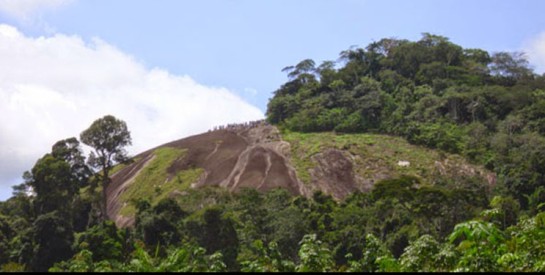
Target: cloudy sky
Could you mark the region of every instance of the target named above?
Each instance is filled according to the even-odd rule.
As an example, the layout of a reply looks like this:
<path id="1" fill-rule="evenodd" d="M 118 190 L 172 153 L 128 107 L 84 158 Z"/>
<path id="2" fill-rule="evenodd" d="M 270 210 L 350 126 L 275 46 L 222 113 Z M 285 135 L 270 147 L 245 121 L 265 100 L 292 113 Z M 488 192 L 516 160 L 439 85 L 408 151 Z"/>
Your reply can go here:
<path id="1" fill-rule="evenodd" d="M 455 43 L 467 48 L 480 48 L 489 51 L 525 51 L 536 72 L 545 72 L 545 0 L 390 0 L 326 0 L 114 0 L 0 0 L 0 201 L 11 196 L 11 186 L 22 182 L 21 176 L 24 171 L 31 169 L 37 159 L 50 150 L 53 143 L 63 138 L 76 137 L 96 119 L 109 113 L 127 122 L 133 138 L 133 146 L 127 149 L 133 155 L 163 143 L 206 131 L 216 125 L 264 118 L 268 98 L 287 79 L 281 69 L 307 58 L 314 59 L 318 64 L 325 60 L 335 60 L 340 52 L 354 45 L 363 46 L 386 37 L 416 40 L 425 32 L 446 36 Z"/>

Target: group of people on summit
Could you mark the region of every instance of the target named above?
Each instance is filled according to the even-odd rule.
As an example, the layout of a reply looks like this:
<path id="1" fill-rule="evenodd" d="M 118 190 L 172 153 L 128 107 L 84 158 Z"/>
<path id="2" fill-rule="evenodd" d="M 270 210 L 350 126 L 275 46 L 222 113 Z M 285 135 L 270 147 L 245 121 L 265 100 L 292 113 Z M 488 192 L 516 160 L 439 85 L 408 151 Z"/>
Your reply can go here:
<path id="1" fill-rule="evenodd" d="M 209 131 L 225 130 L 232 131 L 236 131 L 254 128 L 260 126 L 264 126 L 269 124 L 264 120 L 255 120 L 257 121 L 252 121 L 241 123 L 236 123 L 224 125 L 216 126 L 211 130 L 208 131 L 211 132 Z"/>

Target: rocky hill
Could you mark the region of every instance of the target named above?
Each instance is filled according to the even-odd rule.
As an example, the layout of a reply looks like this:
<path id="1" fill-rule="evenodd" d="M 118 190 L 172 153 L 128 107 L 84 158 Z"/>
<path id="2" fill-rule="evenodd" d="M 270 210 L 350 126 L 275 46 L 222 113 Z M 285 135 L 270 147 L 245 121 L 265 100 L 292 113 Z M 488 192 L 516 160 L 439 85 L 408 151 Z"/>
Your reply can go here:
<path id="1" fill-rule="evenodd" d="M 448 183 L 456 185 L 456 179 L 463 177 L 471 177 L 489 186 L 495 185 L 495 175 L 482 167 L 469 164 L 461 156 L 447 154 L 407 143 L 403 138 L 381 135 L 368 134 L 302 133 L 286 133 L 282 135 L 276 127 L 260 122 L 250 124 L 232 125 L 165 144 L 135 156 L 131 164 L 117 166 L 108 190 L 108 215 L 115 220 L 118 226 L 131 226 L 134 221 L 134 207 L 130 202 L 135 199 L 146 198 L 153 204 L 166 197 L 184 196 L 189 188 L 197 189 L 204 186 L 218 186 L 234 192 L 246 187 L 264 191 L 279 187 L 288 189 L 294 195 L 310 196 L 318 189 L 340 200 L 356 190 L 364 192 L 370 190 L 375 182 L 405 174 L 415 175 L 421 178 L 423 183 L 430 184 Z"/>

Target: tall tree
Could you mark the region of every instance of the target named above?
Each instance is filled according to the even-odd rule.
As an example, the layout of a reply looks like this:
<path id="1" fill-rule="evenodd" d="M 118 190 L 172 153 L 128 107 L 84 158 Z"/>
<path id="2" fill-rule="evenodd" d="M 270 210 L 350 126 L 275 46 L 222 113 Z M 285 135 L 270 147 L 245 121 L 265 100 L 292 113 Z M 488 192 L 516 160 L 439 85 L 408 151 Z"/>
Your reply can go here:
<path id="1" fill-rule="evenodd" d="M 89 168 L 85 163 L 82 151 L 76 138 L 70 138 L 56 142 L 51 151 L 38 160 L 30 172 L 24 172 L 25 184 L 15 188 L 15 194 L 24 194 L 29 186 L 36 195 L 34 202 L 36 214 L 40 215 L 57 210 L 67 214 L 72 208 L 72 204 L 77 197 L 80 188 L 86 186 L 91 173 Z"/>
<path id="2" fill-rule="evenodd" d="M 81 186 L 78 187 L 82 187 L 88 184 L 89 178 L 92 173 L 89 167 L 85 162 L 85 158 L 81 149 L 79 141 L 74 137 L 66 139 L 57 142 L 53 145 L 51 155 L 58 159 L 62 159 L 70 165 L 72 176 L 76 178 Z"/>
<path id="3" fill-rule="evenodd" d="M 32 169 L 31 176 L 25 176 L 29 180 L 25 183 L 31 187 L 36 196 L 34 200 L 35 214 L 40 215 L 57 210 L 65 213 L 70 207 L 70 203 L 75 193 L 77 184 L 71 174 L 69 164 L 62 160 L 55 158 L 50 154 L 46 154 L 43 158 L 39 159 L 36 164 Z"/>
<path id="4" fill-rule="evenodd" d="M 94 148 L 94 150 L 89 157 L 88 163 L 94 168 L 101 169 L 102 173 L 96 175 L 101 179 L 102 185 L 102 191 L 101 220 L 107 220 L 107 191 L 110 181 L 109 174 L 111 170 L 116 163 L 124 162 L 128 160 L 127 152 L 124 147 L 132 144 L 132 140 L 126 124 L 124 121 L 118 119 L 111 115 L 107 115 L 93 122 L 91 126 L 80 134 L 80 140 L 85 144 Z"/>
<path id="5" fill-rule="evenodd" d="M 518 80 L 526 76 L 531 75 L 532 71 L 529 67 L 529 63 L 524 53 L 520 52 L 498 52 L 492 55 L 492 62 L 490 65 L 490 69 L 493 75 L 498 77 L 502 77 L 507 79 Z M 514 80 L 507 83 L 510 84 L 514 84 Z"/>

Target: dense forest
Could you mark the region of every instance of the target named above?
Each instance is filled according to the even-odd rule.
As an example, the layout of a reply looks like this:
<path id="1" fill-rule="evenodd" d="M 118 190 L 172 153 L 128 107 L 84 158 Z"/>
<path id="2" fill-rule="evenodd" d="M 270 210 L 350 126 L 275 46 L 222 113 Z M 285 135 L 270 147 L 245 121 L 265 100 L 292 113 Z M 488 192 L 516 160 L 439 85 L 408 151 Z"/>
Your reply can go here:
<path id="1" fill-rule="evenodd" d="M 528 197 L 544 186 L 545 126 L 545 77 L 533 73 L 522 53 L 497 52 L 492 55 L 481 49 L 466 49 L 450 42 L 447 38 L 425 33 L 419 41 L 413 42 L 405 40 L 385 39 L 372 43 L 365 48 L 354 48 L 341 52 L 340 59 L 343 65 L 337 70 L 335 62 L 327 61 L 316 67 L 314 61 L 307 59 L 294 66 L 285 67 L 290 80 L 277 90 L 269 103 L 267 113 L 269 121 L 292 131 L 313 132 L 317 131 L 356 132 L 373 132 L 401 136 L 412 143 L 463 155 L 475 163 L 482 164 L 497 173 L 500 185 L 526 209 L 529 205 Z"/>
<path id="2" fill-rule="evenodd" d="M 338 135 L 366 132 L 400 136 L 412 143 L 463 156 L 475 164 L 483 165 L 497 175 L 494 187 L 472 178 L 454 178 L 447 182 L 428 183 L 410 174 L 380 181 L 367 193 L 355 192 L 340 202 L 318 191 L 309 198 L 291 195 L 287 190 L 279 189 L 264 193 L 249 188 L 235 194 L 213 187 L 191 190 L 184 196 L 175 199 L 167 198 L 154 205 L 146 200 L 132 201 L 136 209 L 134 228 L 118 228 L 106 215 L 105 189 L 117 163 L 130 161 L 123 148 L 132 142 L 125 122 L 109 116 L 99 119 L 80 135 L 80 139 L 70 138 L 58 142 L 24 176 L 24 183 L 14 187 L 13 197 L 0 204 L 0 270 L 7 271 L 393 271 L 545 271 L 545 137 L 545 75 L 535 75 L 522 53 L 497 52 L 492 54 L 480 49 L 465 49 L 446 38 L 425 33 L 417 42 L 394 39 L 383 39 L 364 48 L 353 47 L 341 52 L 338 61 L 325 61 L 317 67 L 313 60 L 307 59 L 286 68 L 289 80 L 276 91 L 268 106 L 267 120 L 285 132 L 312 132 L 333 131 Z M 95 149 L 87 159 L 84 155 L 79 141 Z"/>

